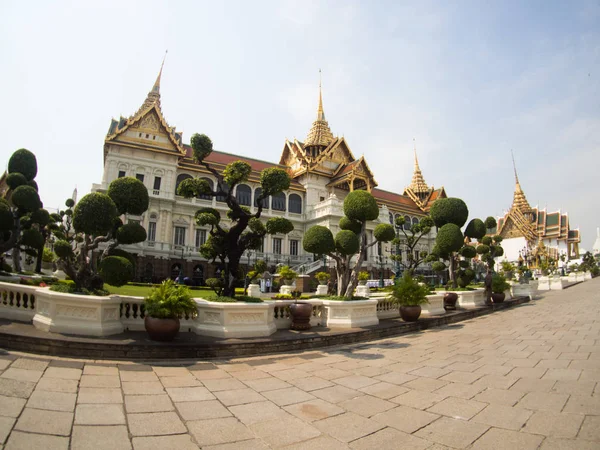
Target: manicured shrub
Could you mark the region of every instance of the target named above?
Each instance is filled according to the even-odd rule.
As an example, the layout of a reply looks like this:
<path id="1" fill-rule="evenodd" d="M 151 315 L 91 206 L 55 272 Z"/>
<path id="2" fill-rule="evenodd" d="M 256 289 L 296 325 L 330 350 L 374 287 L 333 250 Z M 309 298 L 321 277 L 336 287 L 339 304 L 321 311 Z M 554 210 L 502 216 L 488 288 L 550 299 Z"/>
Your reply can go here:
<path id="1" fill-rule="evenodd" d="M 306 252 L 319 255 L 330 253 L 334 251 L 336 247 L 335 241 L 331 232 L 327 227 L 316 225 L 307 230 L 303 238 L 303 247 Z"/>
<path id="2" fill-rule="evenodd" d="M 484 223 L 481 219 L 475 218 L 470 221 L 467 226 L 464 235 L 470 238 L 477 239 L 479 240 L 484 237 L 486 233 L 486 227 Z"/>
<path id="3" fill-rule="evenodd" d="M 468 210 L 467 206 L 463 200 L 456 198 L 442 198 L 435 201 L 431 207 L 430 211 L 430 215 L 437 227 L 440 228 L 446 224 L 450 223 L 456 225 L 460 228 L 464 225 L 468 217 Z"/>
<path id="4" fill-rule="evenodd" d="M 136 223 L 128 223 L 118 228 L 116 233 L 117 241 L 121 244 L 131 244 L 145 241 L 147 237 L 146 230 L 140 224 Z"/>
<path id="5" fill-rule="evenodd" d="M 379 208 L 375 199 L 368 191 L 358 190 L 349 193 L 344 200 L 343 206 L 343 210 L 346 217 L 351 220 L 363 222 L 369 220 L 376 220 L 379 216 Z"/>
<path id="6" fill-rule="evenodd" d="M 476 250 L 478 254 L 482 255 L 486 254 L 490 252 L 490 248 L 488 245 L 484 244 L 479 244 L 481 245 L 478 245 Z"/>
<path id="7" fill-rule="evenodd" d="M 71 257 L 74 253 L 72 247 L 70 243 L 64 240 L 59 240 L 54 243 L 54 251 L 59 258 L 61 258 L 65 259 Z"/>
<path id="8" fill-rule="evenodd" d="M 436 261 L 432 263 L 432 270 L 436 272 L 442 272 L 446 270 L 447 268 L 445 264 L 443 262 L 439 261 Z"/>
<path id="9" fill-rule="evenodd" d="M 347 230 L 342 230 L 338 232 L 335 238 L 335 247 L 338 252 L 343 255 L 352 255 L 358 252 L 360 244 L 359 240 L 356 234 L 351 231 Z"/>
<path id="10" fill-rule="evenodd" d="M 125 258 L 117 256 L 110 256 L 103 259 L 100 265 L 99 273 L 105 283 L 118 287 L 124 285 L 134 277 L 133 266 L 129 260 Z"/>
<path id="11" fill-rule="evenodd" d="M 347 217 L 346 218 L 345 216 L 340 219 L 339 226 L 341 230 L 348 230 L 353 232 L 358 235 L 361 231 L 362 225 L 360 222 L 351 220 Z"/>
<path id="12" fill-rule="evenodd" d="M 116 206 L 119 214 L 124 214 L 141 215 L 148 209 L 149 201 L 148 190 L 142 182 L 136 178 L 131 177 L 118 178 L 111 182 L 108 188 L 107 194 L 112 199 Z"/>
<path id="13" fill-rule="evenodd" d="M 33 249 L 37 249 L 43 246 L 45 241 L 41 233 L 37 229 L 33 228 L 29 228 L 22 231 L 21 238 L 21 244 L 25 246 Z"/>
<path id="14" fill-rule="evenodd" d="M 485 236 L 481 239 L 481 243 L 485 245 L 490 246 L 492 243 L 492 238 L 489 236 Z"/>
<path id="15" fill-rule="evenodd" d="M 0 199 L 0 232 L 8 231 L 13 229 L 14 223 L 14 218 L 12 213 L 8 204 L 4 199 Z"/>
<path id="16" fill-rule="evenodd" d="M 269 234 L 287 234 L 294 230 L 293 224 L 289 220 L 282 217 L 273 217 L 268 219 L 266 223 L 266 232 Z"/>
<path id="17" fill-rule="evenodd" d="M 75 207 L 73 215 L 73 225 L 76 231 L 90 235 L 105 235 L 113 228 L 115 219 L 118 215 L 117 209 L 114 202 L 108 195 L 100 193 L 91 193 L 86 195 L 79 201 Z"/>
<path id="18" fill-rule="evenodd" d="M 460 229 L 456 224 L 451 223 L 447 223 L 439 229 L 436 241 L 436 245 L 442 254 L 448 254 L 459 250 L 463 245 L 463 235 Z"/>
<path id="19" fill-rule="evenodd" d="M 9 160 L 8 165 L 8 172 L 12 173 L 16 172 L 21 174 L 25 177 L 27 181 L 33 180 L 37 174 L 37 163 L 35 155 L 27 149 L 20 149 L 15 151 Z"/>
<path id="20" fill-rule="evenodd" d="M 395 238 L 395 231 L 392 225 L 388 224 L 378 224 L 375 228 L 373 233 L 376 240 L 382 242 L 388 242 Z"/>
<path id="21" fill-rule="evenodd" d="M 476 253 L 476 249 L 474 246 L 466 245 L 460 249 L 459 254 L 464 257 L 467 258 L 472 258 L 476 256 L 477 252 Z"/>
<path id="22" fill-rule="evenodd" d="M 485 225 L 487 229 L 491 229 L 496 228 L 497 224 L 497 222 L 495 218 L 491 216 L 488 216 L 485 221 Z"/>
<path id="23" fill-rule="evenodd" d="M 6 182 L 10 189 L 14 189 L 13 190 L 22 185 L 27 185 L 28 181 L 23 174 L 16 172 L 12 172 L 14 173 L 9 173 L 6 178 Z"/>
<path id="24" fill-rule="evenodd" d="M 36 210 L 41 207 L 41 202 L 37 191 L 33 187 L 26 185 L 21 185 L 14 190 L 12 194 L 11 199 L 13 205 L 23 211 L 28 212 L 32 212 Z"/>
<path id="25" fill-rule="evenodd" d="M 203 161 L 208 155 L 210 155 L 213 149 L 213 144 L 211 140 L 208 136 L 204 134 L 200 134 L 196 133 L 191 136 L 190 143 L 193 150 L 193 154 L 196 161 L 199 162 Z"/>

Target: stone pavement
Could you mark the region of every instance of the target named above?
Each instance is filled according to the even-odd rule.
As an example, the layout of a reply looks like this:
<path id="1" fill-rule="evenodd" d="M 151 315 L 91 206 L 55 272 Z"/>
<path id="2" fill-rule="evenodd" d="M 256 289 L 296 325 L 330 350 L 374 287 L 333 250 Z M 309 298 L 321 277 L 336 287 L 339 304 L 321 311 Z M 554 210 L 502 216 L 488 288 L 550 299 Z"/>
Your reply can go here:
<path id="1" fill-rule="evenodd" d="M 528 304 L 438 329 L 367 343 L 302 353 L 216 361 L 185 361 L 141 364 L 115 361 L 84 361 L 0 352 L 0 449 L 182 449 L 342 449 L 423 449 L 438 450 L 451 448 L 500 449 L 599 449 L 600 441 L 600 277 L 564 291 L 552 291 Z"/>

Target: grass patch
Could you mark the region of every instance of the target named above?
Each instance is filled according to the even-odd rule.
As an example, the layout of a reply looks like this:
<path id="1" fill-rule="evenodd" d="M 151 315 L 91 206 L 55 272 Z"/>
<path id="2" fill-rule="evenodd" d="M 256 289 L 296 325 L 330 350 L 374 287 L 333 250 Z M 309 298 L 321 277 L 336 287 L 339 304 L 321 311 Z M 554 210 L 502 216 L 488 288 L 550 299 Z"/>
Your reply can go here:
<path id="1" fill-rule="evenodd" d="M 366 300 L 370 300 L 366 297 L 358 296 L 354 296 L 351 298 L 347 298 L 343 296 L 335 296 L 331 295 L 333 296 L 316 296 L 312 298 L 316 298 L 324 300 L 343 301 L 353 301 Z"/>
<path id="2" fill-rule="evenodd" d="M 105 284 L 105 288 L 109 291 L 110 294 L 129 296 L 146 297 L 154 286 L 152 285 L 129 284 L 119 287 L 117 287 Z M 204 298 L 209 295 L 216 296 L 216 295 L 212 289 L 207 287 L 190 287 L 191 292 L 193 297 L 199 297 Z M 243 288 L 235 288 L 236 295 L 243 295 Z"/>

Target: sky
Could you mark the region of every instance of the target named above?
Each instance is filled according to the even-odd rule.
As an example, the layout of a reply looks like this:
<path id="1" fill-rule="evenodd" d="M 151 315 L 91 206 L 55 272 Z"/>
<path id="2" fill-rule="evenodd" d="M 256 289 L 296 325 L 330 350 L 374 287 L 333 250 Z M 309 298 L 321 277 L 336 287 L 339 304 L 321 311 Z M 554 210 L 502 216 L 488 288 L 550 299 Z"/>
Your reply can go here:
<path id="1" fill-rule="evenodd" d="M 60 207 L 76 186 L 80 197 L 103 178 L 103 143 L 112 117 L 130 116 L 140 107 L 153 84 L 168 48 L 161 84 L 162 108 L 168 123 L 183 132 L 186 144 L 194 132 L 209 134 L 217 150 L 278 162 L 286 138 L 304 140 L 317 111 L 319 68 L 322 72 L 324 111 L 334 134 L 344 136 L 356 157 L 364 155 L 381 189 L 400 192 L 410 183 L 413 170 L 413 138 L 426 182 L 437 187 L 444 186 L 448 195 L 464 199 L 472 217 L 501 216 L 511 206 L 515 183 L 511 157 L 513 151 L 521 185 L 531 205 L 569 213 L 571 228 L 581 228 L 583 248 L 591 248 L 600 222 L 600 204 L 597 179 L 600 165 L 600 1 L 360 1 L 150 1 L 0 1 L 1 161 L 7 161 L 14 150 L 25 147 L 37 155 L 39 167 L 37 180 L 45 207 Z"/>

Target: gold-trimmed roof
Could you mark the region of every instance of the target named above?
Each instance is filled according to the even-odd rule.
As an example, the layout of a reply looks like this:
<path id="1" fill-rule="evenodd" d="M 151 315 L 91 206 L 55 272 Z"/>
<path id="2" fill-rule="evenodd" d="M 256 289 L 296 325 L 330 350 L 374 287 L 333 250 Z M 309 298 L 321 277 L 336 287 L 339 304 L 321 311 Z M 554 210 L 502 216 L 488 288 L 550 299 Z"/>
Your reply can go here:
<path id="1" fill-rule="evenodd" d="M 414 171 L 411 183 L 408 188 L 417 194 L 422 194 L 429 193 L 430 190 L 425 181 L 419 166 L 418 161 L 416 150 L 416 145 L 414 151 L 414 156 L 415 160 L 414 167 Z"/>
<path id="2" fill-rule="evenodd" d="M 317 113 L 317 118 L 313 123 L 311 128 L 304 143 L 305 148 L 307 147 L 316 146 L 327 147 L 334 139 L 334 137 L 325 118 L 324 110 L 323 109 L 322 97 L 321 82 L 319 85 L 319 103 Z"/>
<path id="3" fill-rule="evenodd" d="M 511 209 L 516 209 L 522 212 L 527 212 L 531 211 L 531 207 L 527 200 L 525 195 L 522 189 L 519 181 L 515 163 L 514 156 L 511 150 L 511 153 L 515 178 L 515 190 L 513 199 L 513 203 Z"/>

